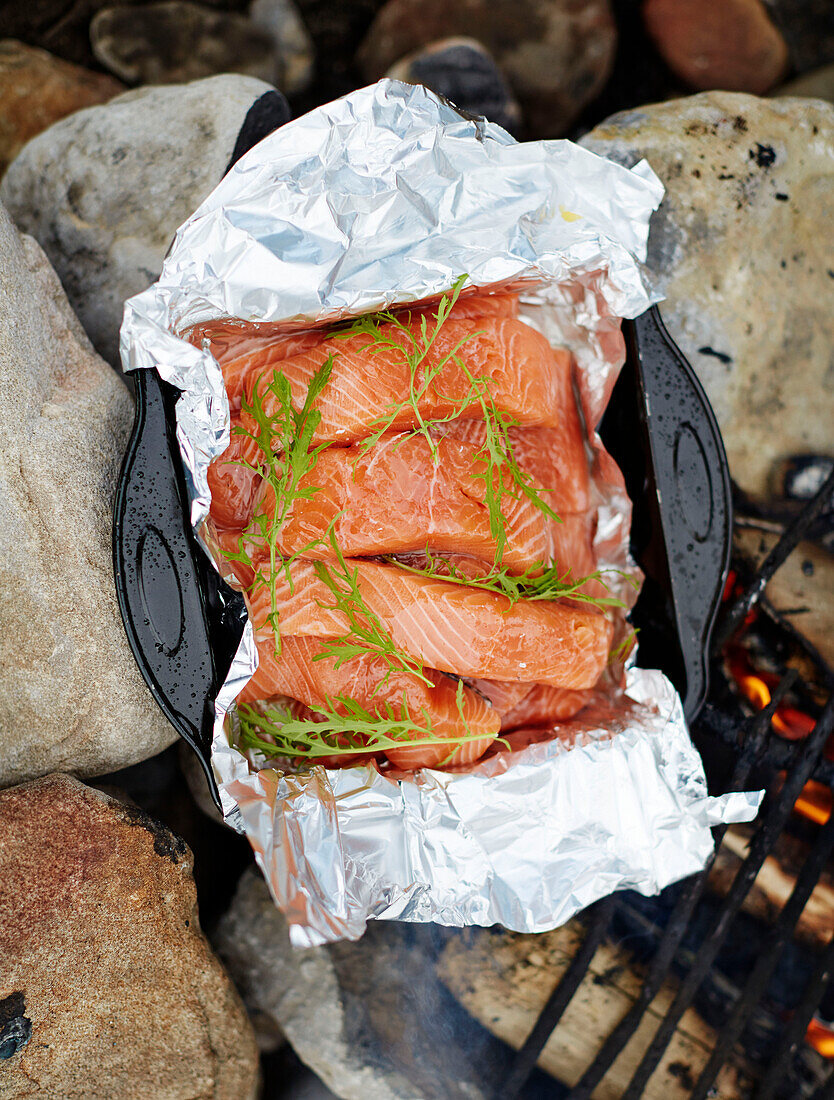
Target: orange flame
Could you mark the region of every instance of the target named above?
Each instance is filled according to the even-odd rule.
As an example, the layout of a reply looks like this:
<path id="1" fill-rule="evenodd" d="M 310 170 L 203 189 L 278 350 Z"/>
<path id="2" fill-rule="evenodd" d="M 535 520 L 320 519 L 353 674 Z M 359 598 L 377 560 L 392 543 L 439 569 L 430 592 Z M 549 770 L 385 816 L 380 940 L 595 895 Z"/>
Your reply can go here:
<path id="1" fill-rule="evenodd" d="M 834 1030 L 814 1017 L 809 1024 L 806 1032 L 805 1039 L 820 1055 L 827 1059 L 834 1059 Z"/>
<path id="2" fill-rule="evenodd" d="M 824 825 L 831 816 L 834 800 L 830 787 L 810 779 L 805 785 L 794 806 L 795 811 L 817 824 Z M 815 722 L 809 715 L 787 706 L 777 708 L 772 720 L 774 727 L 781 733 L 791 739 L 799 739 L 805 737 L 814 727 Z M 758 709 L 763 709 L 771 702 L 771 692 L 765 681 L 758 676 L 750 674 L 737 674 L 737 682 L 744 695 Z"/>

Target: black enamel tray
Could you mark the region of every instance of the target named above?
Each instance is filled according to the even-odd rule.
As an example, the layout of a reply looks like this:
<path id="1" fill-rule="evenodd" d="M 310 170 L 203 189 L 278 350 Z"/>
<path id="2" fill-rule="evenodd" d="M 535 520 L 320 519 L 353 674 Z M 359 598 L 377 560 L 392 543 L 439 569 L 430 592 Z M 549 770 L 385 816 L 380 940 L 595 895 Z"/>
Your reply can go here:
<path id="1" fill-rule="evenodd" d="M 639 664 L 663 669 L 680 692 L 688 719 L 695 716 L 707 693 L 709 639 L 727 573 L 731 539 L 731 500 L 726 458 L 714 415 L 695 375 L 666 332 L 656 307 L 625 327 L 628 357 L 601 424 L 601 438 L 623 471 L 634 509 L 631 537 L 632 552 L 647 576 L 631 618 L 640 631 Z M 220 802 L 209 764 L 214 701 L 240 639 L 244 620 L 243 599 L 219 578 L 190 531 L 188 498 L 175 434 L 176 391 L 149 369 L 136 372 L 136 419 L 117 486 L 113 538 L 116 591 L 130 646 L 158 705 L 201 760 L 214 800 Z"/>

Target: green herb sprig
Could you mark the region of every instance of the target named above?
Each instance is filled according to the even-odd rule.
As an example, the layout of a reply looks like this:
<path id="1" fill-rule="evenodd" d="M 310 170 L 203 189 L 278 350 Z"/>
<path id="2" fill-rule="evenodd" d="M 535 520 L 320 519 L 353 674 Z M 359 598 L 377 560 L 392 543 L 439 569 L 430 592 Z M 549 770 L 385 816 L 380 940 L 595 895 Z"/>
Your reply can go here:
<path id="1" fill-rule="evenodd" d="M 508 608 L 521 601 L 553 601 L 567 598 L 599 607 L 626 607 L 625 602 L 614 596 L 594 596 L 580 591 L 590 581 L 597 581 L 607 588 L 603 577 L 612 574 L 624 577 L 629 583 L 636 584 L 632 578 L 618 570 L 600 570 L 579 579 L 572 578 L 568 572 L 560 573 L 558 565 L 540 571 L 533 567 L 519 574 L 512 574 L 505 568 L 494 567 L 482 575 L 470 577 L 457 568 L 452 561 L 426 552 L 422 556 L 427 561 L 425 566 L 414 566 L 393 556 L 383 559 L 413 574 L 490 592 L 503 596 L 508 600 Z"/>
<path id="2" fill-rule="evenodd" d="M 410 713 L 404 696 L 399 709 L 386 702 L 382 714 L 373 714 L 355 700 L 339 694 L 317 709 L 322 719 L 303 719 L 295 717 L 288 708 L 273 704 L 258 709 L 243 703 L 237 707 L 240 726 L 238 741 L 241 748 L 257 751 L 268 757 L 286 757 L 313 761 L 334 754 L 359 755 L 406 747 L 411 748 L 440 744 L 449 746 L 449 753 L 440 766 L 450 761 L 460 744 L 485 739 L 486 734 L 472 733 L 464 718 L 464 732 L 451 738 L 438 736 L 433 730 L 431 715 L 423 708 L 418 719 Z M 459 682 L 456 695 L 462 719 L 463 684 Z"/>

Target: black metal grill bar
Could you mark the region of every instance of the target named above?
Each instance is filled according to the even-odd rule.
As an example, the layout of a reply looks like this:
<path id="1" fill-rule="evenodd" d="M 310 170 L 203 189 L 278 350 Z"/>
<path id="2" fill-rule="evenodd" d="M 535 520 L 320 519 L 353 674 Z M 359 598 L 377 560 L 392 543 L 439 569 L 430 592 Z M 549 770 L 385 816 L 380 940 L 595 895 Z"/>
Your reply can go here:
<path id="1" fill-rule="evenodd" d="M 585 976 L 594 954 L 607 933 L 615 907 L 615 895 L 610 895 L 595 905 L 594 916 L 581 947 L 572 960 L 544 1007 L 530 1034 L 514 1060 L 511 1070 L 498 1093 L 503 1100 L 510 1100 L 518 1095 L 531 1073 L 541 1052 Z"/>
<path id="2" fill-rule="evenodd" d="M 788 527 L 757 570 L 755 579 L 744 592 L 724 613 L 714 636 L 713 646 L 714 652 L 720 650 L 742 623 L 747 614 L 761 596 L 769 580 L 784 562 L 826 507 L 834 494 L 834 469 L 818 492 L 807 504 L 794 522 Z"/>
<path id="3" fill-rule="evenodd" d="M 715 848 L 703 871 L 690 879 L 678 900 L 635 1002 L 608 1037 L 592 1063 L 569 1094 L 569 1100 L 587 1100 L 639 1026 L 645 1011 L 656 995 L 668 973 L 695 907 L 703 892 L 719 846 L 728 826 L 720 826 L 714 832 Z M 773 714 L 783 698 L 793 685 L 798 674 L 792 669 L 777 686 L 767 707 L 758 713 L 749 724 L 742 751 L 727 789 L 738 790 L 743 787 L 765 746 Z"/>
<path id="4" fill-rule="evenodd" d="M 782 952 L 815 886 L 834 846 L 834 814 L 820 832 L 797 878 L 791 895 L 765 940 L 762 950 L 726 1023 L 722 1026 L 716 1043 L 691 1095 L 691 1100 L 706 1100 L 710 1088 L 722 1065 L 741 1034 L 750 1015 L 758 1004 L 776 967 Z"/>
<path id="5" fill-rule="evenodd" d="M 790 1063 L 805 1035 L 809 1023 L 834 972 L 834 936 L 818 960 L 818 968 L 808 983 L 803 995 L 783 1033 L 776 1050 L 756 1093 L 756 1100 L 773 1100 L 777 1086 L 789 1069 Z"/>
<path id="6" fill-rule="evenodd" d="M 689 1006 L 712 965 L 733 921 L 765 859 L 790 816 L 795 802 L 812 771 L 834 726 L 834 697 L 826 705 L 813 731 L 805 741 L 798 743 L 795 754 L 795 765 L 788 774 L 780 795 L 771 808 L 763 825 L 753 837 L 748 856 L 735 878 L 711 932 L 702 945 L 692 967 L 684 979 L 669 1009 L 629 1084 L 622 1100 L 637 1100 L 657 1066 L 684 1012 Z"/>
<path id="7" fill-rule="evenodd" d="M 834 1069 L 833 1067 L 826 1081 L 821 1084 L 814 1093 L 810 1100 L 834 1100 Z"/>

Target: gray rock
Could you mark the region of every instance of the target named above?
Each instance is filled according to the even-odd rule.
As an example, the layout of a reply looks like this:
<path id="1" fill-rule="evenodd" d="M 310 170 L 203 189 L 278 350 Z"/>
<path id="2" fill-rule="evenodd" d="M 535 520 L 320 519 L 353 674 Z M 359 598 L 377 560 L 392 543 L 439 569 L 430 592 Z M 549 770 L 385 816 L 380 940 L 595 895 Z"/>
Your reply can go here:
<path id="1" fill-rule="evenodd" d="M 585 106 L 599 94 L 611 71 L 618 36 L 609 0 L 462 0 L 458 4 L 443 0 L 386 0 L 375 18 L 356 56 L 366 80 L 378 80 L 398 59 L 433 42 L 453 36 L 473 36 L 491 53 L 521 106 L 527 131 L 533 137 L 557 137 L 563 135 Z"/>
<path id="2" fill-rule="evenodd" d="M 0 877 L 4 887 L 0 912 L 0 1000 L 17 995 L 16 1016 L 29 1035 L 2 1065 L 0 1093 L 4 1098 L 34 1097 L 52 1100 L 130 1100 L 141 1097 L 175 1100 L 254 1100 L 258 1069 L 254 1038 L 241 1002 L 200 930 L 191 854 L 182 840 L 136 807 L 123 804 L 62 774 L 0 792 Z"/>
<path id="3" fill-rule="evenodd" d="M 0 669 L 0 787 L 59 769 L 89 776 L 112 771 L 155 754 L 175 739 L 175 732 L 154 703 L 129 650 L 115 598 L 111 557 L 112 498 L 133 415 L 131 398 L 122 381 L 94 353 L 68 305 L 57 278 L 35 241 L 19 235 L 0 205 L 0 432 L 4 441 L 0 454 Z"/>
<path id="4" fill-rule="evenodd" d="M 490 1039 L 469 1019 L 437 979 L 430 942 L 439 930 L 430 927 L 373 921 L 360 941 L 302 950 L 290 947 L 286 922 L 275 907 L 260 873 L 248 870 L 241 879 L 233 904 L 220 923 L 213 941 L 253 1017 L 272 1019 L 283 1031 L 297 1054 L 341 1100 L 415 1100 L 438 1097 L 448 1100 L 477 1100 L 490 1093 L 495 1077 L 494 1048 Z"/>
<path id="5" fill-rule="evenodd" d="M 706 388 L 721 427 L 733 477 L 742 488 L 754 496 L 767 497 L 769 472 L 781 458 L 800 452 L 831 452 L 834 417 L 834 309 L 834 281 L 829 232 L 834 206 L 834 108 L 820 101 L 801 99 L 762 99 L 743 94 L 711 92 L 618 114 L 599 125 L 581 140 L 588 149 L 630 165 L 645 156 L 668 190 L 651 225 L 648 269 L 667 298 L 660 307 L 664 320 Z"/>
<path id="6" fill-rule="evenodd" d="M 187 0 L 165 0 L 141 6 L 104 8 L 95 15 L 90 25 L 90 38 L 94 56 L 106 68 L 128 84 L 159 84 L 182 83 L 222 73 L 236 72 L 265 80 L 273 80 L 275 73 L 272 38 L 243 16 L 234 13 L 209 10 Z"/>
<path id="7" fill-rule="evenodd" d="M 313 41 L 292 0 L 254 0 L 248 14 L 252 24 L 270 35 L 273 45 L 274 73 L 271 79 L 287 95 L 294 95 L 306 89 L 312 80 L 314 63 L 314 46 Z"/>
<path id="8" fill-rule="evenodd" d="M 229 162 L 242 123 L 252 103 L 271 88 L 263 82 L 246 76 L 224 75 L 180 86 L 150 87 L 129 92 L 102 106 L 80 111 L 49 128 L 28 143 L 9 168 L 0 187 L 0 196 L 20 228 L 37 238 L 61 278 L 68 297 L 97 350 L 114 365 L 118 365 L 118 336 L 125 299 L 145 289 L 157 276 L 176 229 L 219 182 Z"/>
<path id="9" fill-rule="evenodd" d="M 518 131 L 521 120 L 520 109 L 510 90 L 506 80 L 488 51 L 475 40 L 467 38 L 448 38 L 432 44 L 403 58 L 393 66 L 386 75 L 391 78 L 414 84 L 423 84 L 468 112 L 482 116 L 513 133 Z"/>
<path id="10" fill-rule="evenodd" d="M 771 93 L 773 97 L 796 96 L 821 99 L 834 103 L 834 64 L 830 64 L 802 75 L 776 89 Z"/>

